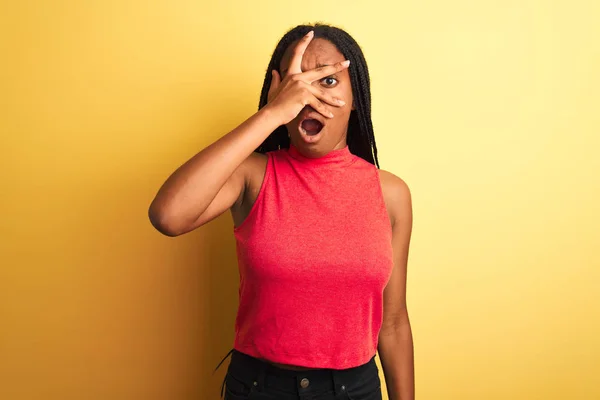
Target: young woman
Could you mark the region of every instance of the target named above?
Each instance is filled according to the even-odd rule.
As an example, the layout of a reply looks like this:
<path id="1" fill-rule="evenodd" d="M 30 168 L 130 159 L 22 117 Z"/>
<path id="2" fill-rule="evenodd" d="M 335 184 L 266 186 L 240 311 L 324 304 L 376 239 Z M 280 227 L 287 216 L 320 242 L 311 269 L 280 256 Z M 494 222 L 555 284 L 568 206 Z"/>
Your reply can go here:
<path id="1" fill-rule="evenodd" d="M 403 180 L 379 168 L 371 118 L 370 82 L 367 66 L 360 47 L 346 31 L 327 25 L 301 26 L 288 31 L 275 48 L 264 83 L 258 112 L 185 163 L 167 179 L 149 208 L 150 221 L 161 232 L 170 236 L 181 235 L 203 225 L 228 210 L 232 212 L 240 272 L 240 301 L 236 322 L 235 343 L 225 381 L 225 399 L 338 399 L 367 400 L 382 399 L 381 386 L 374 357 L 378 349 L 390 400 L 414 400 L 413 342 L 406 304 L 406 282 L 407 260 L 412 224 L 411 193 Z"/>

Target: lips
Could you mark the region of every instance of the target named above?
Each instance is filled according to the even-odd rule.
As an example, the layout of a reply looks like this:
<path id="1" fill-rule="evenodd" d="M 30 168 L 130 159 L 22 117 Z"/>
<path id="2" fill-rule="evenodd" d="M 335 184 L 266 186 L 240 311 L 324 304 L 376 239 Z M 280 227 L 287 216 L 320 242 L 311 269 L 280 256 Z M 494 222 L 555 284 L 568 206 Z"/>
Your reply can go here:
<path id="1" fill-rule="evenodd" d="M 307 118 L 309 119 L 305 119 L 301 122 L 301 126 L 303 130 L 310 136 L 316 135 L 322 130 L 323 126 L 321 122 L 317 120 L 312 118 Z"/>
<path id="2" fill-rule="evenodd" d="M 321 137 L 320 133 L 321 134 L 326 124 L 323 117 L 317 112 L 309 106 L 308 106 L 300 113 L 299 118 L 300 122 L 298 127 L 302 138 L 304 138 L 304 141 L 308 143 L 315 143 Z"/>

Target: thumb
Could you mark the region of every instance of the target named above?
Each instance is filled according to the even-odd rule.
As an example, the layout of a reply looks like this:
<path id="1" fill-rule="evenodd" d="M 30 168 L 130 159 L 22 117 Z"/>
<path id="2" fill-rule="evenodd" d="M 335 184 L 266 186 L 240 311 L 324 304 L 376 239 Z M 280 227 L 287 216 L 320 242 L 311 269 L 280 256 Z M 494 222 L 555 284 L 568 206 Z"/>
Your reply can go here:
<path id="1" fill-rule="evenodd" d="M 271 101 L 275 94 L 277 89 L 279 86 L 281 82 L 280 76 L 276 70 L 272 70 L 272 77 L 269 90 L 268 93 L 268 101 Z"/>

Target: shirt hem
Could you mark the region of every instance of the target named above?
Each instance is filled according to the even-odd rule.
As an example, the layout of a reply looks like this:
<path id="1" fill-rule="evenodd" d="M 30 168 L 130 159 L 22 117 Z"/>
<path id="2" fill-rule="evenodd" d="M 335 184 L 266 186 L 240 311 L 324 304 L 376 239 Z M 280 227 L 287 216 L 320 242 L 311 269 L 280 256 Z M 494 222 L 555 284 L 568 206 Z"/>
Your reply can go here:
<path id="1" fill-rule="evenodd" d="M 234 345 L 234 349 L 255 358 L 265 360 L 274 363 L 291 365 L 301 367 L 312 368 L 342 370 L 357 367 L 367 363 L 376 355 L 376 351 L 367 353 L 364 355 L 354 360 L 343 362 L 331 358 L 325 362 L 315 360 L 315 357 L 306 358 L 308 357 L 295 354 L 291 354 L 284 351 L 270 352 L 266 354 L 259 351 L 254 347 L 250 346 L 246 347 L 247 346 Z"/>

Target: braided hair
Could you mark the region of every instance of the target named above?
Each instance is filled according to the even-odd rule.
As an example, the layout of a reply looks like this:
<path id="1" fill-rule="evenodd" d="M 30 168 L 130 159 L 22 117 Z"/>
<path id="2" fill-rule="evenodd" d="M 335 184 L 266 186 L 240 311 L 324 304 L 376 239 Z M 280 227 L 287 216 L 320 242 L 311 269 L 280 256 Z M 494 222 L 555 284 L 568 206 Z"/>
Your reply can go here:
<path id="1" fill-rule="evenodd" d="M 266 105 L 269 88 L 271 84 L 273 68 L 279 72 L 281 60 L 286 50 L 291 44 L 305 36 L 309 31 L 314 30 L 314 38 L 323 38 L 333 43 L 346 59 L 350 60 L 352 66 L 348 69 L 350 77 L 355 109 L 350 114 L 347 133 L 347 143 L 351 153 L 375 165 L 380 168 L 377 156 L 377 151 L 371 117 L 371 105 L 370 82 L 367 64 L 361 49 L 357 43 L 348 33 L 341 29 L 333 26 L 322 24 L 300 25 L 287 32 L 278 43 L 274 51 L 267 70 L 260 97 L 259 110 Z M 279 126 L 255 151 L 262 153 L 290 147 L 290 139 L 287 134 L 286 126 Z"/>

